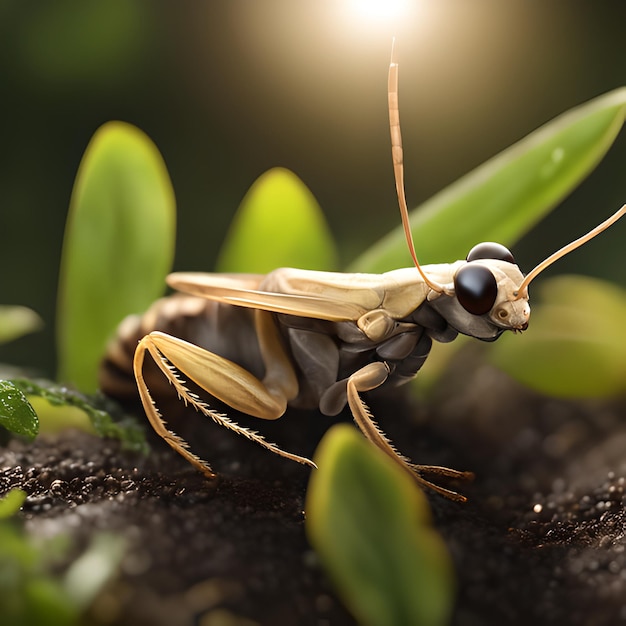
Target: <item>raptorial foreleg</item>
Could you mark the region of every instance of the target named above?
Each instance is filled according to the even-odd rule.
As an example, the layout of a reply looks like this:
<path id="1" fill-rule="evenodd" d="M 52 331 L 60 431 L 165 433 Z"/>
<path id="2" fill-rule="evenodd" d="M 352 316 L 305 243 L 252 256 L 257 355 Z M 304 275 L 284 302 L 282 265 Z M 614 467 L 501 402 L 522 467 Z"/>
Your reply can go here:
<path id="1" fill-rule="evenodd" d="M 179 373 L 193 381 L 208 393 L 235 409 L 255 417 L 266 419 L 276 419 L 284 413 L 289 398 L 273 378 L 268 386 L 239 365 L 195 345 L 155 330 L 140 341 L 136 350 L 133 365 L 141 400 L 148 419 L 156 432 L 177 452 L 208 477 L 215 475 L 209 464 L 190 451 L 188 443 L 168 428 L 153 399 L 144 380 L 143 367 L 146 351 L 150 355 L 184 402 L 221 425 L 259 444 L 272 452 L 294 461 L 312 466 L 313 462 L 306 458 L 284 451 L 276 445 L 267 441 L 258 433 L 239 425 L 222 413 L 215 411 L 187 388 Z"/>

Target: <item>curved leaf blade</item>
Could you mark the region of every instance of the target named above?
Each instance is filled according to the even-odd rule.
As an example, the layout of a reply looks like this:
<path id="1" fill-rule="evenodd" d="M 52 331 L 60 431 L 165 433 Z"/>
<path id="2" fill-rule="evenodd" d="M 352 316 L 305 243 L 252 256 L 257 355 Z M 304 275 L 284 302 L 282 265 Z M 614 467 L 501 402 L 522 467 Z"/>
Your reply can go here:
<path id="1" fill-rule="evenodd" d="M 626 108 L 626 88 L 620 88 L 592 100 L 561 115 L 494 157 L 442 191 L 411 213 L 411 225 L 419 260 L 424 263 L 450 262 L 464 257 L 469 249 L 478 242 L 492 240 L 510 246 L 546 214 L 591 172 L 612 144 L 623 125 Z M 401 227 L 397 227 L 351 264 L 351 271 L 379 272 L 412 265 Z"/>
<path id="2" fill-rule="evenodd" d="M 368 626 L 438 626 L 448 623 L 453 601 L 451 562 L 443 541 L 433 528 L 426 498 L 407 474 L 367 441 L 350 425 L 337 425 L 330 430 L 320 444 L 315 459 L 319 468 L 312 476 L 307 494 L 306 505 L 308 535 L 342 598 L 361 624 Z"/>
<path id="3" fill-rule="evenodd" d="M 0 380 L 0 425 L 15 434 L 24 436 L 30 439 L 34 439 L 39 431 L 39 422 L 37 414 L 22 391 L 12 381 Z"/>
<path id="4" fill-rule="evenodd" d="M 40 330 L 43 326 L 43 322 L 40 316 L 30 308 L 22 306 L 0 305 L 0 344 L 9 342 L 27 334 Z"/>
<path id="5" fill-rule="evenodd" d="M 221 249 L 217 264 L 217 272 L 243 272 L 266 273 L 280 267 L 293 267 L 322 270 L 333 269 L 336 265 L 337 256 L 333 239 L 321 209 L 314 196 L 302 181 L 292 172 L 283 168 L 274 168 L 264 173 L 254 182 L 239 206 Z"/>
<path id="6" fill-rule="evenodd" d="M 163 293 L 165 276 L 170 270 L 174 253 L 175 205 L 173 189 L 164 163 L 158 150 L 145 134 L 131 125 L 119 122 L 110 122 L 98 129 L 88 146 L 80 165 L 72 196 L 62 255 L 57 318 L 57 338 L 59 358 L 59 379 L 72 383 L 85 392 L 93 392 L 97 386 L 97 368 L 108 338 L 116 326 L 126 314 L 141 312 Z"/>
<path id="7" fill-rule="evenodd" d="M 524 337 L 504 336 L 488 351 L 490 361 L 516 379 L 535 390 L 548 395 L 573 398 L 604 397 L 623 393 L 626 388 L 626 330 L 622 321 L 626 318 L 626 291 L 607 282 L 582 276 L 561 276 L 543 282 L 540 289 L 540 303 L 533 308 L 529 328 Z"/>

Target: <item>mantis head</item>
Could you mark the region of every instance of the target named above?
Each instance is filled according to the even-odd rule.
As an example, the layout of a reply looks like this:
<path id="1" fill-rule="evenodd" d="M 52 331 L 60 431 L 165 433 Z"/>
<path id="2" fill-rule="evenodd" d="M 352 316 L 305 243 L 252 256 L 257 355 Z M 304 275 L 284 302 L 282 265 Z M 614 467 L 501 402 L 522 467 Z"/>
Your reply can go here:
<path id="1" fill-rule="evenodd" d="M 403 153 L 400 128 L 398 98 L 398 65 L 395 55 L 395 46 L 392 46 L 392 56 L 389 70 L 388 93 L 392 153 L 395 181 L 403 227 L 408 248 L 416 268 L 422 279 L 433 293 L 431 299 L 435 300 L 439 294 L 453 297 L 455 304 L 448 314 L 458 321 L 448 320 L 461 332 L 485 339 L 495 339 L 504 330 L 522 331 L 527 328 L 530 311 L 528 303 L 528 286 L 539 274 L 556 261 L 589 241 L 618 221 L 626 212 L 626 204 L 610 217 L 586 234 L 558 250 L 536 266 L 531 272 L 524 276 L 516 264 L 510 251 L 500 244 L 489 242 L 478 244 L 467 255 L 466 262 L 460 264 L 453 277 L 453 283 L 445 285 L 428 276 L 419 263 L 416 254 L 411 230 L 404 186 Z M 481 318 L 492 331 L 480 330 L 485 325 L 467 317 L 467 313 Z"/>

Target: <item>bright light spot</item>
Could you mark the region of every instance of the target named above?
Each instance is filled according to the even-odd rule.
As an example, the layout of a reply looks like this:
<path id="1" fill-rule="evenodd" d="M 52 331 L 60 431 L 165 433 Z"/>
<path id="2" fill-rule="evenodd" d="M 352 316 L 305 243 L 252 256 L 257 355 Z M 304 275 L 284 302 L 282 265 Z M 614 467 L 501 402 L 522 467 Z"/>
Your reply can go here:
<path id="1" fill-rule="evenodd" d="M 533 508 L 533 510 L 535 513 L 539 513 L 542 511 L 543 507 L 541 504 L 535 504 Z"/>
<path id="2" fill-rule="evenodd" d="M 367 19 L 377 20 L 382 19 L 390 19 L 399 18 L 406 15 L 409 11 L 409 6 L 412 0 L 351 0 L 352 10 L 356 13 Z"/>
<path id="3" fill-rule="evenodd" d="M 422 38 L 417 32 L 421 33 L 429 28 L 425 25 L 430 22 L 429 15 L 429 9 L 430 3 L 425 0 L 342 0 L 336 2 L 336 6 L 342 15 L 340 22 L 341 37 L 364 39 L 370 44 L 374 41 L 390 41 L 392 37 L 396 37 L 399 42 L 406 42 Z"/>

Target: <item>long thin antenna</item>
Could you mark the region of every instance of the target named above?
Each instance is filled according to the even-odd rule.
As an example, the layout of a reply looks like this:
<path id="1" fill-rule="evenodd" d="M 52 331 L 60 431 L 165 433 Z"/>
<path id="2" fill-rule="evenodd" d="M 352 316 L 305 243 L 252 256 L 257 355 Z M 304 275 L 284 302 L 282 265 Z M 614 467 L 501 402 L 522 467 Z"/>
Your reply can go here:
<path id="1" fill-rule="evenodd" d="M 539 274 L 553 263 L 595 237 L 608 228 L 621 218 L 626 212 L 626 203 L 619 210 L 606 220 L 585 235 L 568 244 L 557 251 L 535 267 L 523 280 L 516 294 L 515 300 L 520 299 L 523 295 L 529 284 Z"/>
<path id="2" fill-rule="evenodd" d="M 388 80 L 388 100 L 392 153 L 395 182 L 404 232 L 411 257 L 424 282 L 433 290 L 440 293 L 444 291 L 442 285 L 429 279 L 422 269 L 417 259 L 410 227 L 409 216 L 404 186 L 403 151 L 399 115 L 398 86 L 398 65 L 395 50 L 395 37 L 392 42 L 392 49 Z"/>

